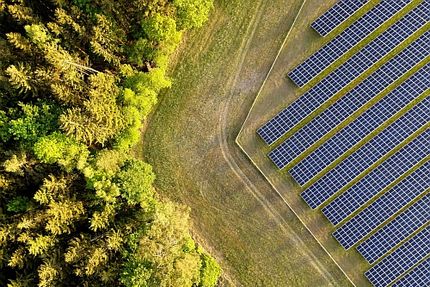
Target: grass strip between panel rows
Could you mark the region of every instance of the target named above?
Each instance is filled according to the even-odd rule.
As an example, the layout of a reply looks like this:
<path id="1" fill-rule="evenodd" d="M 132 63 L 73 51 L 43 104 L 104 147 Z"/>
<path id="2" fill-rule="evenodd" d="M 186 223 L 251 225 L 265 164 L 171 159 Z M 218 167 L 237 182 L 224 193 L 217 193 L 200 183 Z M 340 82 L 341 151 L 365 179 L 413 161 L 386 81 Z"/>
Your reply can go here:
<path id="1" fill-rule="evenodd" d="M 305 189 L 313 184 L 326 174 L 330 170 L 348 157 L 381 132 L 397 120 L 402 116 L 408 112 L 415 106 L 426 98 L 430 95 L 430 88 L 422 94 L 396 113 L 396 114 L 391 117 L 379 126 L 369 134 L 349 149 L 343 154 L 331 163 L 325 168 L 321 171 L 313 178 L 306 183 L 302 188 Z M 338 130 L 334 131 L 338 133 Z"/>
<path id="2" fill-rule="evenodd" d="M 408 144 L 421 134 L 430 128 L 430 123 L 426 123 L 426 124 L 413 133 L 391 150 L 384 155 L 378 160 L 366 169 L 340 189 L 327 200 L 317 208 L 320 209 L 329 204 L 333 200 L 340 194 L 347 190 L 354 185 L 370 172 L 386 160 Z"/>
<path id="3" fill-rule="evenodd" d="M 316 84 L 346 61 L 352 56 L 371 42 L 379 36 L 390 27 L 423 2 L 423 0 L 416 0 L 413 1 L 395 14 L 389 19 L 383 23 L 377 28 L 354 46 L 343 54 L 337 59 L 328 67 L 321 72 L 313 78 L 306 84 L 301 88 L 302 92 L 309 89 Z M 373 2 L 375 3 L 372 8 L 381 1 L 369 1 L 368 5 Z"/>
<path id="4" fill-rule="evenodd" d="M 430 61 L 430 57 L 428 57 L 422 61 L 408 71 L 378 94 L 372 99 L 331 130 L 322 137 L 284 167 L 283 170 L 287 171 L 297 164 L 305 158 L 338 132 L 350 124 L 374 105 L 394 90 L 424 66 Z M 421 98 L 428 92 L 426 91 L 423 95 L 419 97 L 410 103 L 395 114 L 380 126 L 378 129 L 381 130 L 383 125 L 389 124 L 397 119 L 410 109 L 417 103 L 422 100 Z M 370 135 L 364 138 L 366 139 L 370 139 Z M 374 135 L 374 132 L 370 133 Z"/>
<path id="5" fill-rule="evenodd" d="M 264 149 L 265 153 L 275 148 L 286 139 L 291 136 L 315 117 L 321 113 L 330 106 L 337 100 L 343 96 L 374 72 L 381 66 L 397 55 L 401 51 L 422 35 L 426 31 L 430 28 L 430 23 L 427 23 L 394 48 L 392 51 L 380 59 L 356 78 L 331 97 L 297 124 L 276 141 L 272 144 Z M 311 87 L 307 85 L 303 88 L 299 89 L 299 94 L 302 95 Z M 407 12 L 416 7 L 419 3 L 411 2 L 415 5 L 404 9 L 400 12 L 407 10 Z M 335 70 L 335 66 L 330 66 L 327 75 Z M 397 21 L 390 18 L 390 23 L 394 24 Z M 323 76 L 317 80 L 322 81 Z M 353 52 L 358 52 L 358 50 Z"/>
<path id="6" fill-rule="evenodd" d="M 381 197 L 388 192 L 402 181 L 416 171 L 423 165 L 430 160 L 430 156 L 427 156 L 414 165 L 414 166 L 397 178 L 392 182 L 380 191 L 359 208 L 351 214 L 346 218 L 337 224 L 336 226 L 340 226 L 345 222 L 352 218 L 362 211 L 368 207 L 375 201 Z M 427 192 L 425 191 L 419 195 L 413 200 L 400 209 L 399 212 L 394 213 L 397 214 L 414 203 L 417 198 L 421 198 Z M 393 215 L 381 224 L 386 224 L 384 223 L 390 221 L 397 216 Z M 364 241 L 367 236 L 358 242 Z M 371 232 L 369 235 L 370 236 Z"/>
<path id="7" fill-rule="evenodd" d="M 413 269 L 426 260 L 430 258 L 430 255 L 427 255 L 421 260 L 410 268 L 388 285 L 389 287 L 392 286 L 401 279 L 410 273 Z M 426 226 L 428 225 L 427 223 Z"/>

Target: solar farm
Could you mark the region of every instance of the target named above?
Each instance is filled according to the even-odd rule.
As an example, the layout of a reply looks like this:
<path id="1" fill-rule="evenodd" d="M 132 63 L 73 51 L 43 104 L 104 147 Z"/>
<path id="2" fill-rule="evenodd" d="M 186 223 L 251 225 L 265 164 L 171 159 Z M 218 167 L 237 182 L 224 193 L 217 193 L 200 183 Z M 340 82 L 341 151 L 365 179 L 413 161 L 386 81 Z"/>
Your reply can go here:
<path id="1" fill-rule="evenodd" d="M 340 0 L 307 27 L 317 33 L 318 37 L 330 37 L 329 41 L 298 65 L 289 71 L 287 76 L 301 92 L 300 96 L 257 129 L 257 133 L 264 143 L 264 152 L 282 177 L 291 176 L 300 188 L 300 197 L 312 212 L 326 218 L 334 230 L 331 235 L 346 252 L 354 248 L 364 259 L 367 265 L 364 275 L 372 286 L 430 286 L 430 92 L 430 0 L 385 0 L 377 1 L 355 0 Z M 348 22 L 352 16 L 361 12 L 360 16 Z M 364 40 L 365 44 L 357 47 Z"/>

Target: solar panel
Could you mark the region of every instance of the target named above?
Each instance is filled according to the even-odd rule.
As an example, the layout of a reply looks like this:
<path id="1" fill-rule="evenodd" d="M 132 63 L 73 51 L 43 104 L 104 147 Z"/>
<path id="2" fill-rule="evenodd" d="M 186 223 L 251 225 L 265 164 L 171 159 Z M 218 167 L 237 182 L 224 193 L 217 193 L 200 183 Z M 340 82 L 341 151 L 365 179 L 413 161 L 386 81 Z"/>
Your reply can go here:
<path id="1" fill-rule="evenodd" d="M 366 272 L 365 275 L 368 279 L 375 287 L 386 286 L 392 282 L 410 268 L 424 258 L 430 253 L 430 226 L 428 226 L 413 237 L 381 261 Z"/>
<path id="2" fill-rule="evenodd" d="M 342 0 L 337 3 L 325 13 L 312 23 L 311 27 L 322 36 L 326 36 L 328 34 L 342 23 L 368 2 L 368 0 Z"/>
<path id="3" fill-rule="evenodd" d="M 415 140 L 401 149 L 366 175 L 356 183 L 322 209 L 324 215 L 328 218 L 331 223 L 335 225 L 348 217 L 374 196 L 387 187 L 399 177 L 425 158 L 430 155 L 430 132 L 424 133 Z M 426 110 L 430 113 L 430 97 L 403 116 L 398 120 L 404 120 L 408 122 L 413 121 L 408 116 L 412 117 L 417 115 L 415 108 L 419 109 L 422 111 Z"/>
<path id="4" fill-rule="evenodd" d="M 412 205 L 390 222 L 379 230 L 365 241 L 359 245 L 357 249 L 369 263 L 373 263 L 382 256 L 397 245 L 415 232 L 420 228 L 430 221 L 430 194 L 428 194 Z"/>
<path id="5" fill-rule="evenodd" d="M 408 16 L 396 23 L 388 30 L 379 36 L 365 47 L 358 53 L 349 59 L 325 78 L 263 126 L 256 131 L 262 139 L 268 144 L 272 144 L 300 122 L 343 88 L 350 83 L 366 70 L 386 55 L 398 44 L 415 30 L 417 25 L 423 23 L 422 18 L 408 14 Z M 424 43 L 425 47 L 429 43 Z"/>
<path id="6" fill-rule="evenodd" d="M 392 287 L 410 287 L 414 286 L 418 287 L 423 286 L 430 286 L 430 256 L 418 265 L 411 271 L 402 278 L 393 284 Z"/>
<path id="7" fill-rule="evenodd" d="M 392 51 L 412 35 L 427 25 L 430 19 L 430 1 L 424 0 L 333 71 L 263 126 L 256 132 L 268 145 L 273 144 L 290 132 L 297 131 L 268 154 L 270 159 L 281 169 L 303 159 L 288 171 L 301 186 L 322 173 L 322 176 L 300 194 L 312 209 L 319 207 L 340 191 L 346 190 L 330 202 L 321 211 L 334 225 L 347 221 L 332 234 L 346 250 L 359 243 L 357 249 L 371 265 L 380 260 L 364 274 L 374 286 L 385 286 L 395 282 L 394 286 L 430 286 L 429 263 L 422 262 L 430 253 L 430 182 L 430 160 L 413 170 L 417 165 L 427 159 L 430 154 L 430 97 L 426 95 L 430 87 L 430 62 L 387 94 L 380 93 L 430 55 L 430 29 L 392 58 Z M 299 86 L 303 86 L 320 73 L 412 1 L 408 0 L 382 0 L 377 5 L 304 62 L 290 72 L 287 76 Z M 312 24 L 313 28 L 324 37 L 369 0 L 342 0 Z M 386 63 L 343 95 L 339 92 L 359 77 L 367 70 L 383 59 Z M 342 123 L 346 125 L 323 143 L 322 139 Z M 322 106 L 336 95 L 338 99 L 322 112 Z M 412 103 L 416 105 L 408 111 L 404 108 Z M 347 156 L 343 161 L 335 165 L 342 155 Z M 353 115 L 349 124 L 344 121 Z M 315 150 L 306 155 L 312 146 Z M 379 102 L 374 98 L 380 94 Z M 374 135 L 376 128 L 379 133 Z M 416 104 L 418 98 L 422 101 Z M 300 123 L 304 124 L 298 129 Z"/>
<path id="8" fill-rule="evenodd" d="M 357 111 L 414 66 L 425 58 L 430 53 L 425 49 L 419 49 L 423 45 L 430 46 L 430 31 L 420 38 L 420 40 L 403 51 L 378 69 L 370 76 L 324 111 L 313 119 L 275 149 L 269 153 L 269 157 L 275 164 L 278 168 L 282 169 L 293 160 L 352 114 Z M 293 171 L 292 176 L 303 186 L 301 178 L 307 175 L 301 172 L 296 174 Z M 400 31 L 405 31 L 403 26 Z M 424 26 L 425 21 L 421 22 Z"/>
<path id="9" fill-rule="evenodd" d="M 430 188 L 430 161 L 426 163 L 396 184 L 396 185 L 344 224 L 333 233 L 334 238 L 345 248 L 349 248 L 364 238 L 376 228 L 418 197 Z"/>
<path id="10" fill-rule="evenodd" d="M 412 1 L 398 1 L 390 0 L 388 1 L 383 1 L 377 5 L 350 26 L 326 45 L 291 71 L 288 75 L 291 80 L 299 86 L 301 87 L 307 83 L 330 65 L 358 43 L 365 38 L 387 20 Z M 415 14 L 421 10 L 415 10 Z"/>
<path id="11" fill-rule="evenodd" d="M 377 128 L 387 120 L 424 92 L 430 85 L 430 64 L 428 64 L 387 95 L 361 115 L 338 132 L 306 157 L 290 170 L 292 177 L 302 186 L 327 167 L 334 161 L 364 138 L 369 135 Z M 379 83 L 381 78 L 388 77 L 380 68 L 376 73 L 372 75 L 348 94 L 354 95 L 350 100 L 359 99 L 367 90 L 372 88 L 373 83 Z M 406 57 L 403 61 L 408 61 L 412 66 L 415 62 Z M 364 89 L 360 87 L 366 83 L 369 83 L 369 89 Z M 313 123 L 314 130 L 324 129 Z M 390 62 L 385 65 L 396 65 L 399 61 Z"/>
<path id="12" fill-rule="evenodd" d="M 428 104 L 429 101 L 425 101 L 426 105 L 419 110 L 414 109 L 410 115 L 408 121 L 397 120 L 353 153 L 338 165 L 323 176 L 302 193 L 302 197 L 311 208 L 316 208 L 365 170 L 375 163 L 399 144 L 408 137 L 417 131 L 423 126 L 429 122 L 430 116 L 430 107 Z"/>

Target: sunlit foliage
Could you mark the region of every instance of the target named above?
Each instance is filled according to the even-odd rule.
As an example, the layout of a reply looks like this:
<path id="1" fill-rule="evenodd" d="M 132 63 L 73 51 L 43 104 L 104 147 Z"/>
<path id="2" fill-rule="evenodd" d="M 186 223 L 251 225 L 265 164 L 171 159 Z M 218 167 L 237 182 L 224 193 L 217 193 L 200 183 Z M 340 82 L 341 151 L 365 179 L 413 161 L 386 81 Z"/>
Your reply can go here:
<path id="1" fill-rule="evenodd" d="M 150 165 L 132 156 L 130 149 L 140 138 L 140 127 L 156 104 L 159 92 L 172 84 L 166 73 L 169 57 L 177 47 L 185 30 L 202 26 L 212 7 L 212 0 L 93 0 L 33 0 L 0 0 L 0 142 L 0 287 L 37 286 L 42 287 L 67 286 L 215 286 L 220 270 L 216 262 L 195 243 L 189 233 L 188 209 L 160 197 L 153 185 L 156 176 Z"/>

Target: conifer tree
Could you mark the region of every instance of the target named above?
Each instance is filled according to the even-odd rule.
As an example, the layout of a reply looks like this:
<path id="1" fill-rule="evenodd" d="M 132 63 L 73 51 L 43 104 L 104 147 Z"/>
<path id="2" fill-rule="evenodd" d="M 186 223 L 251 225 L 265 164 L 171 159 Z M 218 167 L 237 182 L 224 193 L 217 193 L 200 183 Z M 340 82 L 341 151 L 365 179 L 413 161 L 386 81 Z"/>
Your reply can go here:
<path id="1" fill-rule="evenodd" d="M 188 210 L 161 197 L 153 186 L 155 175 L 150 165 L 134 157 L 129 149 L 140 139 L 140 126 L 156 105 L 159 92 L 172 84 L 166 73 L 169 56 L 177 47 L 184 29 L 200 26 L 204 21 L 212 4 L 210 0 L 176 0 L 172 1 L 144 0 L 51 0 L 0 0 L 0 24 L 2 35 L 0 41 L 0 286 L 14 287 L 89 286 L 196 286 L 213 287 L 219 274 L 209 256 L 194 242 L 189 233 Z"/>

